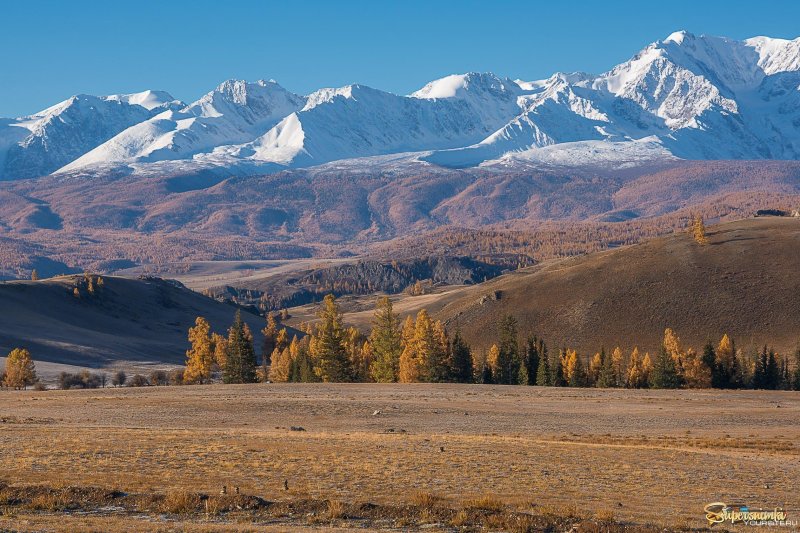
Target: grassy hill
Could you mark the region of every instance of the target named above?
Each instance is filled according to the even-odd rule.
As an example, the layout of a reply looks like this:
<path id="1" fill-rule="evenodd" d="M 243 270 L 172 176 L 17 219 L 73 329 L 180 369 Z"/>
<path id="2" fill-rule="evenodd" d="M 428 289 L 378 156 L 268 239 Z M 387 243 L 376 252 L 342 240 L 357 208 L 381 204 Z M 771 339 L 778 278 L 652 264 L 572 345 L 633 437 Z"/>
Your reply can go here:
<path id="1" fill-rule="evenodd" d="M 565 345 L 586 353 L 619 345 L 629 349 L 636 345 L 651 351 L 657 350 L 665 327 L 674 328 L 684 343 L 699 349 L 709 337 L 718 340 L 725 331 L 733 335 L 739 347 L 750 349 L 767 342 L 784 352 L 794 351 L 800 342 L 800 218 L 757 218 L 712 226 L 708 232 L 710 245 L 700 246 L 685 232 L 639 244 L 564 260 L 551 261 L 499 277 L 486 283 L 448 294 L 429 307 L 452 328 L 457 322 L 467 338 L 476 348 L 483 348 L 496 337 L 495 324 L 502 315 L 509 313 L 519 318 L 521 334 L 538 333 L 554 348 Z"/>
<path id="2" fill-rule="evenodd" d="M 187 330 L 199 315 L 206 317 L 216 332 L 224 333 L 232 321 L 236 310 L 233 306 L 217 302 L 183 287 L 179 284 L 159 279 L 127 279 L 105 276 L 103 286 L 90 295 L 82 275 L 60 277 L 38 281 L 19 281 L 0 283 L 0 354 L 5 355 L 12 347 L 25 346 L 32 352 L 34 360 L 45 368 L 67 365 L 79 367 L 137 366 L 155 364 L 182 364 L 185 357 Z M 263 326 L 263 318 L 243 311 L 243 317 L 256 335 L 255 343 L 260 343 L 259 331 Z M 75 287 L 79 287 L 80 298 L 74 295 Z"/>

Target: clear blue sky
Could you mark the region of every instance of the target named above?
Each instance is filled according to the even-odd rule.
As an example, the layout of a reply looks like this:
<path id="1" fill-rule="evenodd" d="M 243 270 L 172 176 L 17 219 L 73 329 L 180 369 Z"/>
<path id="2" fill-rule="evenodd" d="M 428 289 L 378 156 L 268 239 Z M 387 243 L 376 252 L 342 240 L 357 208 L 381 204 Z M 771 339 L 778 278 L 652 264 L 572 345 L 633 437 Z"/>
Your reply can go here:
<path id="1" fill-rule="evenodd" d="M 795 0 L 746 2 L 706 0 L 659 2 L 629 1 L 447 1 L 279 1 L 175 1 L 13 0 L 0 5 L 0 116 L 15 116 L 34 112 L 77 93 L 108 94 L 160 88 L 185 101 L 194 100 L 227 78 L 275 79 L 286 88 L 302 94 L 321 87 L 360 83 L 405 95 L 439 76 L 469 71 L 490 71 L 513 78 L 538 79 L 559 71 L 601 72 L 628 58 L 645 45 L 678 30 L 741 38 L 757 35 L 790 38 L 800 36 L 800 3 Z"/>

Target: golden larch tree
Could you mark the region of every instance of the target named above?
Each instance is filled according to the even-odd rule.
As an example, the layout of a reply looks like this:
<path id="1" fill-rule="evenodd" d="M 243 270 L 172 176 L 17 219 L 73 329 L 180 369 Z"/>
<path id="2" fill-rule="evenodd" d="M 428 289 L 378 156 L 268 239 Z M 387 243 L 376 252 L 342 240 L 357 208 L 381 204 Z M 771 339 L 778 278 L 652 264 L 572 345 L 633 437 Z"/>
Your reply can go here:
<path id="1" fill-rule="evenodd" d="M 708 245 L 709 241 L 706 235 L 705 225 L 702 217 L 698 215 L 693 217 L 691 228 L 691 232 L 693 237 L 695 241 L 702 246 Z"/>
<path id="2" fill-rule="evenodd" d="M 35 369 L 35 365 L 28 350 L 24 348 L 15 348 L 8 354 L 6 362 L 5 375 L 3 385 L 10 388 L 19 389 L 24 389 L 29 385 L 35 384 L 38 380 Z"/>
<path id="3" fill-rule="evenodd" d="M 290 348 L 287 347 L 280 351 L 276 348 L 273 352 L 269 369 L 269 377 L 270 381 L 277 383 L 289 382 L 292 363 L 292 357 Z"/>
<path id="4" fill-rule="evenodd" d="M 498 375 L 499 368 L 500 354 L 500 350 L 497 344 L 493 344 L 489 350 L 486 356 L 486 361 L 485 363 L 491 372 L 492 376 Z"/>
<path id="5" fill-rule="evenodd" d="M 218 369 L 224 371 L 227 360 L 227 338 L 221 334 L 213 333 L 212 336 L 212 344 L 214 348 L 214 353 L 213 357 L 214 363 Z"/>
<path id="6" fill-rule="evenodd" d="M 684 362 L 684 378 L 688 387 L 693 388 L 710 388 L 712 380 L 712 370 L 704 362 L 701 356 L 694 351 L 696 350 L 689 348 L 686 352 Z"/>
<path id="7" fill-rule="evenodd" d="M 602 370 L 603 364 L 602 358 L 600 352 L 596 352 L 591 358 L 589 363 L 588 378 L 591 384 L 595 384 L 598 380 L 600 376 Z"/>
<path id="8" fill-rule="evenodd" d="M 624 361 L 623 363 L 624 356 L 621 348 L 618 345 L 613 351 L 611 355 L 612 359 L 612 369 L 614 374 L 615 380 L 618 386 L 622 386 L 625 382 L 624 367 Z"/>
<path id="9" fill-rule="evenodd" d="M 210 329 L 210 325 L 204 317 L 197 317 L 195 323 L 194 327 L 189 328 L 188 335 L 188 340 L 190 344 L 190 349 L 186 351 L 186 366 L 183 376 L 184 383 L 209 383 L 211 379 L 211 375 L 214 358 L 214 348 Z"/>
<path id="10" fill-rule="evenodd" d="M 631 388 L 642 388 L 647 385 L 647 381 L 640 358 L 638 347 L 635 347 L 631 354 L 626 374 L 625 383 L 626 387 Z"/>
<path id="11" fill-rule="evenodd" d="M 653 364 L 649 352 L 646 352 L 641 364 L 643 380 L 649 387 L 650 376 L 653 368 Z"/>

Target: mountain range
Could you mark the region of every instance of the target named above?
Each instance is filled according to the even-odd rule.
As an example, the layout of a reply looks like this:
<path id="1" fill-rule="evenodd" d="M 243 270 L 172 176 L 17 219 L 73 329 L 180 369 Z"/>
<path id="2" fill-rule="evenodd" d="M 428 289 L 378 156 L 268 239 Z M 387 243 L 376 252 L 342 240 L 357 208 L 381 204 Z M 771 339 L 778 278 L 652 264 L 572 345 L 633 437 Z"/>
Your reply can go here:
<path id="1" fill-rule="evenodd" d="M 0 120 L 0 180 L 15 180 L 54 174 L 66 175 L 107 173 L 170 174 L 220 170 L 229 175 L 266 174 L 292 168 L 303 168 L 346 159 L 396 156 L 398 160 L 454 168 L 498 165 L 502 167 L 547 163 L 576 165 L 596 161 L 698 159 L 800 159 L 800 41 L 758 37 L 741 41 L 681 32 L 649 45 L 627 61 L 602 74 L 558 73 L 542 81 L 511 80 L 488 73 L 454 74 L 432 82 L 404 97 L 358 84 L 337 88 L 324 88 L 307 95 L 294 94 L 273 81 L 227 80 L 192 104 L 186 104 L 161 91 L 109 96 L 77 95 L 31 116 Z"/>

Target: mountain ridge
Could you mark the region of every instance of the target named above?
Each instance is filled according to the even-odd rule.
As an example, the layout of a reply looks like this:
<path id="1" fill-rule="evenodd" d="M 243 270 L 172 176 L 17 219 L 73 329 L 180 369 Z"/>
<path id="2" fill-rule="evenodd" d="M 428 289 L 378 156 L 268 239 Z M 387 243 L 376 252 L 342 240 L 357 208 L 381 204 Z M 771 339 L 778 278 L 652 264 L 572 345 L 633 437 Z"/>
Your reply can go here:
<path id="1" fill-rule="evenodd" d="M 77 95 L 39 113 L 16 119 L 0 119 L 0 179 L 11 180 L 56 173 L 69 174 L 125 170 L 146 173 L 188 173 L 221 168 L 238 175 L 255 175 L 355 158 L 414 153 L 418 160 L 445 167 L 464 168 L 504 159 L 508 165 L 516 161 L 511 155 L 566 143 L 603 141 L 622 144 L 617 149 L 639 150 L 635 143 L 647 142 L 659 145 L 667 156 L 685 159 L 800 159 L 800 38 L 792 40 L 756 37 L 740 41 L 679 31 L 642 49 L 630 59 L 600 74 L 556 73 L 545 80 L 523 81 L 475 72 L 445 76 L 404 97 L 358 84 L 317 90 L 307 95 L 296 95 L 273 81 L 228 80 L 188 106 L 159 91 L 100 97 Z"/>

